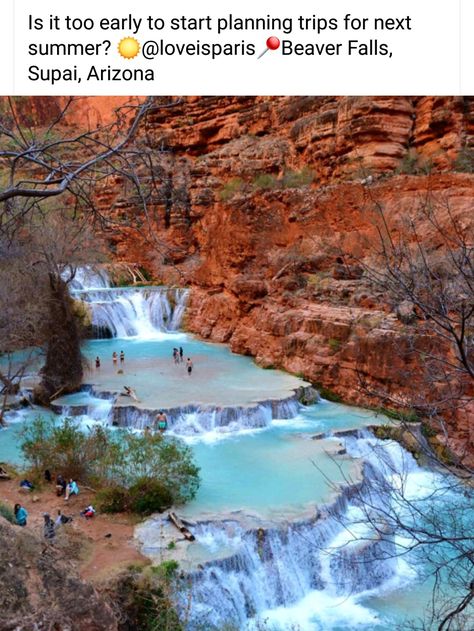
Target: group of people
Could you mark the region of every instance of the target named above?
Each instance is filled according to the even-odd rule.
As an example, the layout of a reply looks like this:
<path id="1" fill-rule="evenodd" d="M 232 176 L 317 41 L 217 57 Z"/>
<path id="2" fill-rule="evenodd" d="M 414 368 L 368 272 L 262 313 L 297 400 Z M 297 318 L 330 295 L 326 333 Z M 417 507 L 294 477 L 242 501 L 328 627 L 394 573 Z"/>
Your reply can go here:
<path id="1" fill-rule="evenodd" d="M 57 530 L 60 526 L 69 523 L 73 521 L 73 517 L 62 514 L 61 510 L 58 510 L 56 519 L 53 519 L 49 513 L 43 513 L 43 534 L 45 538 L 50 541 L 55 538 Z M 79 487 L 77 481 L 71 477 L 68 483 L 61 474 L 58 474 L 55 480 L 56 496 L 60 497 L 64 496 L 64 501 L 68 501 L 70 497 L 79 495 Z M 14 511 L 15 521 L 18 526 L 23 527 L 27 526 L 28 518 L 28 510 L 22 505 L 18 503 L 14 507 Z M 89 505 L 79 513 L 86 519 L 91 519 L 96 514 L 93 505 Z M 32 490 L 33 486 L 31 482 L 23 479 L 20 483 L 20 488 L 25 489 Z M 44 477 L 46 482 L 52 483 L 53 479 L 50 470 L 45 470 Z"/>
<path id="2" fill-rule="evenodd" d="M 56 528 L 64 524 L 71 522 L 74 518 L 62 514 L 61 510 L 58 510 L 58 514 L 54 522 L 49 513 L 43 513 L 44 521 L 44 537 L 51 540 L 55 535 Z M 18 503 L 14 507 L 14 512 L 16 523 L 19 526 L 23 527 L 27 526 L 28 512 L 25 507 Z"/>
<path id="3" fill-rule="evenodd" d="M 61 510 L 58 510 L 56 519 L 54 520 L 49 513 L 44 513 L 43 533 L 46 540 L 50 540 L 54 539 L 58 527 L 67 523 L 71 522 L 74 518 L 62 514 Z M 70 478 L 68 483 L 60 473 L 55 479 L 56 493 L 58 497 L 64 496 L 64 500 L 68 501 L 71 496 L 79 494 L 79 488 L 76 480 Z M 15 521 L 18 526 L 23 527 L 27 526 L 28 518 L 28 510 L 22 505 L 18 503 L 14 507 L 14 511 Z M 92 506 L 88 506 L 81 514 L 88 519 L 93 516 L 95 512 Z M 20 481 L 20 488 L 24 490 L 26 489 L 30 491 L 33 489 L 33 484 L 27 480 Z M 53 481 L 50 471 L 46 470 L 44 474 L 45 481 L 49 483 Z"/>
<path id="4" fill-rule="evenodd" d="M 115 350 L 112 354 L 112 361 L 114 365 L 117 365 L 119 359 L 122 365 L 125 361 L 125 354 L 123 350 L 121 350 L 119 355 Z M 101 366 L 101 360 L 99 356 L 96 356 L 95 363 L 96 370 L 97 368 L 98 370 Z"/>
<path id="5" fill-rule="evenodd" d="M 184 352 L 181 346 L 178 348 L 173 348 L 173 359 L 175 364 L 183 363 L 184 359 Z M 192 359 L 188 357 L 186 361 L 186 365 L 187 371 L 189 376 L 191 376 L 193 368 L 193 364 Z"/>

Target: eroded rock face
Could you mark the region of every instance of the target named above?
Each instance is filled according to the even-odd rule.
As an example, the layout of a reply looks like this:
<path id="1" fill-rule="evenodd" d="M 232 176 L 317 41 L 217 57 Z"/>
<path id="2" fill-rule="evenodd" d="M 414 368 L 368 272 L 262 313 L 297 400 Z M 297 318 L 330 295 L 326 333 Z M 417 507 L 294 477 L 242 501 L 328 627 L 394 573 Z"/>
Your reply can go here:
<path id="1" fill-rule="evenodd" d="M 210 340 L 229 343 L 234 351 L 254 356 L 262 366 L 282 367 L 331 389 L 346 400 L 365 405 L 380 405 L 387 396 L 409 403 L 423 389 L 422 372 L 413 347 L 432 343 L 425 323 L 371 287 L 363 270 L 374 259 L 382 210 L 391 235 L 402 233 L 408 217 L 416 217 L 418 235 L 434 249 L 441 247 L 435 229 L 417 211 L 429 198 L 446 227 L 453 215 L 467 231 L 473 230 L 474 183 L 472 174 L 455 172 L 456 157 L 471 147 L 474 136 L 474 98 L 450 97 L 195 97 L 182 99 L 173 107 L 152 112 L 147 122 L 147 140 L 162 157 L 163 197 L 153 208 L 154 233 L 167 250 L 166 257 L 155 251 L 132 229 L 112 239 L 117 258 L 139 261 L 164 282 L 184 282 L 193 287 L 186 323 L 189 329 Z M 112 212 L 136 214 L 136 206 L 115 188 L 106 188 L 103 200 Z M 474 449 L 468 423 L 460 417 L 455 440 Z M 181 276 L 170 263 L 179 263 Z"/>
<path id="2" fill-rule="evenodd" d="M 0 575 L 2 587 L 0 591 L 0 631 L 34 631 L 44 629 L 54 629 L 58 631 L 116 631 L 118 628 L 116 619 L 107 601 L 99 596 L 92 586 L 77 578 L 68 563 L 54 545 L 46 543 L 25 530 L 11 525 L 0 516 Z"/>

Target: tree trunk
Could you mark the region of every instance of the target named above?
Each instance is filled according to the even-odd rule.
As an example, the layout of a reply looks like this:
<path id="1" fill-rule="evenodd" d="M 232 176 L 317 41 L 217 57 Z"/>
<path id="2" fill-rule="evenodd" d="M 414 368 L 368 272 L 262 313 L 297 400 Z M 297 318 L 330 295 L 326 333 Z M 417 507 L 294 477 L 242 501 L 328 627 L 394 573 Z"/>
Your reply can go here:
<path id="1" fill-rule="evenodd" d="M 78 324 L 72 310 L 72 303 L 66 283 L 58 276 L 50 273 L 49 338 L 47 342 L 46 361 L 41 371 L 42 377 L 41 383 L 34 390 L 34 402 L 48 407 L 54 394 L 59 391 L 63 394 L 70 393 L 78 390 L 82 384 L 83 371 L 80 344 L 81 338 Z"/>

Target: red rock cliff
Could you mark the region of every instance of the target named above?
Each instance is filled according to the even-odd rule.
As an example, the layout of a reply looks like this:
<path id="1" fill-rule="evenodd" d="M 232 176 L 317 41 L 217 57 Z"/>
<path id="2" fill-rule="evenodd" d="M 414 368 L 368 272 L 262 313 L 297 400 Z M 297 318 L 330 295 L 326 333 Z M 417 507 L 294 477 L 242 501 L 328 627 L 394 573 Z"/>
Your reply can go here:
<path id="1" fill-rule="evenodd" d="M 453 97 L 305 97 L 216 98 L 186 97 L 170 109 L 157 110 L 147 121 L 146 140 L 160 154 L 163 171 L 163 192 L 153 207 L 154 231 L 170 251 L 163 257 L 137 235 L 112 239 L 118 258 L 140 261 L 165 282 L 184 282 L 193 287 L 187 319 L 188 328 L 205 338 L 228 343 L 234 351 L 254 356 L 260 365 L 281 367 L 309 378 L 354 403 L 375 404 L 372 392 L 378 392 L 409 401 L 420 382 L 420 368 L 411 348 L 414 327 L 420 344 L 426 343 L 423 323 L 403 324 L 383 297 L 369 288 L 357 263 L 371 258 L 376 238 L 374 207 L 380 203 L 393 231 L 398 230 L 405 219 L 428 194 L 436 205 L 449 207 L 451 213 L 472 230 L 474 190 L 473 176 L 455 167 L 471 155 L 474 132 L 474 98 Z M 103 199 L 118 213 L 135 213 L 133 204 L 109 188 Z M 468 414 L 458 418 L 456 440 L 474 445 Z M 423 238 L 436 244 L 436 235 L 426 221 L 419 226 Z"/>

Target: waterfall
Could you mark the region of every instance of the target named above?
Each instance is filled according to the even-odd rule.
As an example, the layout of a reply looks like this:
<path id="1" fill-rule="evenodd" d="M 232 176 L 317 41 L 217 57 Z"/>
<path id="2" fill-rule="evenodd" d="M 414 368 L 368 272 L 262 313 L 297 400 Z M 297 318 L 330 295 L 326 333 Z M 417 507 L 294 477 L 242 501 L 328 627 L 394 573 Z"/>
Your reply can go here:
<path id="1" fill-rule="evenodd" d="M 72 290 L 99 289 L 109 288 L 111 285 L 107 272 L 101 268 L 94 268 L 90 266 L 77 267 L 76 270 L 75 276 L 70 285 Z"/>
<path id="2" fill-rule="evenodd" d="M 380 494 L 375 501 L 381 506 L 392 500 L 388 490 L 382 483 L 391 481 L 394 476 L 416 475 L 421 471 L 411 456 L 395 443 L 378 440 L 365 431 L 358 436 L 347 436 L 346 447 L 354 456 L 364 458 L 362 482 L 344 487 L 335 502 L 319 509 L 313 519 L 281 525 L 247 528 L 237 520 L 198 523 L 193 529 L 199 547 L 208 549 L 209 559 L 185 575 L 182 608 L 191 604 L 190 630 L 201 628 L 218 629 L 225 624 L 232 624 L 239 629 L 252 629 L 252 623 L 273 613 L 276 617 L 276 628 L 288 629 L 292 626 L 278 626 L 278 611 L 287 618 L 288 610 L 311 597 L 321 602 L 330 602 L 330 607 L 349 599 L 356 608 L 357 599 L 364 594 L 413 579 L 414 574 L 405 561 L 396 556 L 396 533 L 387 532 L 385 537 L 375 533 L 364 518 L 364 498 L 374 505 L 374 493 Z M 140 537 L 144 542 L 157 526 L 152 522 L 145 526 Z M 315 618 L 321 613 L 316 610 L 307 614 Z M 323 629 L 318 623 L 304 628 Z M 373 615 L 367 609 L 364 615 Z"/>
<path id="3" fill-rule="evenodd" d="M 178 330 L 181 324 L 187 301 L 188 291 L 180 288 L 152 287 L 137 288 L 133 287 L 122 288 L 112 287 L 105 271 L 84 267 L 77 270 L 75 278 L 71 283 L 71 296 L 88 304 L 91 311 L 92 323 L 95 337 L 102 338 L 107 337 L 152 339 L 162 332 L 173 332 Z"/>
<path id="4" fill-rule="evenodd" d="M 254 405 L 226 407 L 209 405 L 205 406 L 190 404 L 174 408 L 165 408 L 168 421 L 169 431 L 174 434 L 182 436 L 196 436 L 211 432 L 224 433 L 250 429 L 269 427 L 274 419 L 291 419 L 296 417 L 301 406 L 298 401 L 299 392 L 286 399 L 260 402 Z M 131 406 L 113 406 L 109 418 L 112 423 L 117 426 L 143 430 L 147 426 L 152 426 L 159 411 L 158 409 L 145 409 L 130 405 Z M 74 415 L 79 415 L 84 413 L 82 405 L 78 405 L 77 409 L 73 406 L 68 406 L 68 412 Z M 94 387 L 90 388 L 92 394 L 112 399 L 114 395 L 110 392 L 97 392 Z M 63 414 L 65 408 L 57 404 L 53 407 L 58 413 Z"/>

